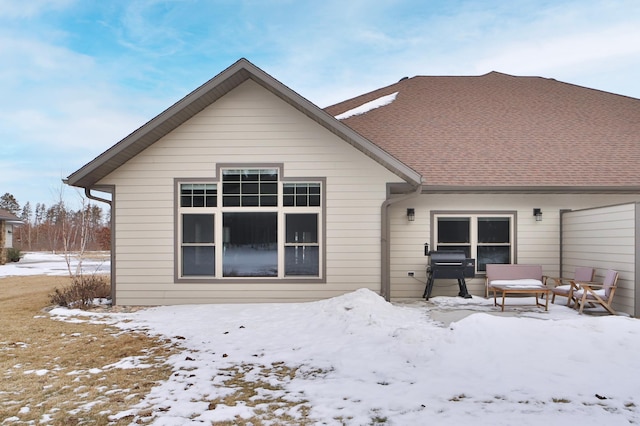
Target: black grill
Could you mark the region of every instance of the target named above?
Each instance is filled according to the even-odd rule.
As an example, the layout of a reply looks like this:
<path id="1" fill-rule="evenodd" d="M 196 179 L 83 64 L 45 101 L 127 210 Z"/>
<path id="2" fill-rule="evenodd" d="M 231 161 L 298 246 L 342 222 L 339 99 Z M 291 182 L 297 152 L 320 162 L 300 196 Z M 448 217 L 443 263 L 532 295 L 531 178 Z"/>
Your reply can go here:
<path id="1" fill-rule="evenodd" d="M 430 258 L 430 263 L 427 268 L 427 282 L 423 296 L 428 300 L 434 285 L 434 280 L 439 279 L 457 279 L 459 287 L 459 297 L 471 298 L 466 286 L 465 278 L 471 278 L 475 277 L 475 259 L 466 258 L 464 251 L 445 250 L 441 251 L 434 251 L 430 252 L 426 249 L 426 253 Z"/>

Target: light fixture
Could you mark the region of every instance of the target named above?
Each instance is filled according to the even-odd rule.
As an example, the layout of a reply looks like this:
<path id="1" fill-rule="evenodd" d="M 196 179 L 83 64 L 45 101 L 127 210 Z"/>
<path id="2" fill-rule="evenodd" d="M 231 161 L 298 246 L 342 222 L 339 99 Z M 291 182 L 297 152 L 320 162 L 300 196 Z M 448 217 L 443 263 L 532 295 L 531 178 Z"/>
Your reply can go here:
<path id="1" fill-rule="evenodd" d="M 413 208 L 407 208 L 407 218 L 410 222 L 415 220 L 415 209 Z"/>
<path id="2" fill-rule="evenodd" d="M 535 220 L 539 222 L 540 221 L 542 221 L 542 210 L 539 208 L 534 208 L 533 211 L 533 215 L 535 216 Z"/>

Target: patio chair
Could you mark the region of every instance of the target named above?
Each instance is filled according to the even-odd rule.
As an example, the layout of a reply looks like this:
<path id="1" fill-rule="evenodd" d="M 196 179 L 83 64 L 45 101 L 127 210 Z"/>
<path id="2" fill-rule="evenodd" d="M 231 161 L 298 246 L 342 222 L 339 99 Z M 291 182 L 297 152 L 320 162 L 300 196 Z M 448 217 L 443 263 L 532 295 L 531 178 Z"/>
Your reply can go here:
<path id="1" fill-rule="evenodd" d="M 613 270 L 608 270 L 602 283 L 586 282 L 575 282 L 579 288 L 572 293 L 576 304 L 576 310 L 579 305 L 579 313 L 582 313 L 586 303 L 593 307 L 600 305 L 606 309 L 611 314 L 615 315 L 616 311 L 612 308 L 612 304 L 617 284 L 618 276 L 618 272 Z"/>
<path id="2" fill-rule="evenodd" d="M 551 290 L 553 294 L 551 302 L 555 304 L 555 299 L 556 295 L 562 296 L 567 298 L 566 306 L 570 306 L 573 299 L 573 293 L 577 288 L 575 281 L 590 282 L 594 281 L 595 269 L 590 267 L 582 267 L 580 266 L 575 268 L 574 278 L 553 277 L 546 277 L 546 283 L 548 286 L 550 280 L 554 281 L 554 286 Z"/>

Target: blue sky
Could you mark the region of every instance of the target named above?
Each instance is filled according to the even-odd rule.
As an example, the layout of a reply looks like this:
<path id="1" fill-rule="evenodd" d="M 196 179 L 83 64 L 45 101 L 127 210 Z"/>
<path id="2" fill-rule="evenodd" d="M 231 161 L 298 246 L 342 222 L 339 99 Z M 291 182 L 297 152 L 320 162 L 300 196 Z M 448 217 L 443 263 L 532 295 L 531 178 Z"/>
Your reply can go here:
<path id="1" fill-rule="evenodd" d="M 335 0 L 107 0 L 0 0 L 0 194 L 12 193 L 20 204 L 55 203 L 62 197 L 71 204 L 79 200 L 79 192 L 61 184 L 61 180 L 243 56 L 309 100 L 322 107 L 395 82 L 407 75 L 480 75 L 494 70 L 509 74 L 546 77 L 640 99 L 640 1 L 634 0 Z"/>

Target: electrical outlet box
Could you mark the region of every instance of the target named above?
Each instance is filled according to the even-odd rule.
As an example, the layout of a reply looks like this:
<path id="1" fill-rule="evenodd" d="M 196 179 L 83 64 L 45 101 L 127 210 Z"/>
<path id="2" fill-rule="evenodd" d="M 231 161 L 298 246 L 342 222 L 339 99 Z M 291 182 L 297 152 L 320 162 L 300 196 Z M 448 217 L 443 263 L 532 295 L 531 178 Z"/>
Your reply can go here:
<path id="1" fill-rule="evenodd" d="M 408 271 L 407 275 L 410 277 L 414 277 L 415 273 L 414 271 Z"/>

